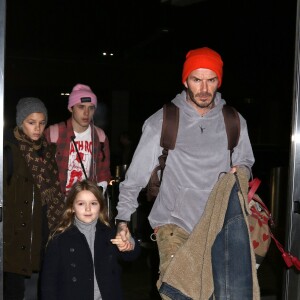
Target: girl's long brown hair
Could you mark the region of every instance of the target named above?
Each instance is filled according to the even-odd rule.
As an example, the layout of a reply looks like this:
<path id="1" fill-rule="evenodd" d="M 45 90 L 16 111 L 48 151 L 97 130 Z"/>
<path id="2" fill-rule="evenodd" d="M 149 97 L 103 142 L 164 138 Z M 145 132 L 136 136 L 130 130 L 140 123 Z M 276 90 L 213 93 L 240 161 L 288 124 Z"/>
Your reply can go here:
<path id="1" fill-rule="evenodd" d="M 61 216 L 58 224 L 50 235 L 49 240 L 53 238 L 56 235 L 62 233 L 72 226 L 74 221 L 75 215 L 73 211 L 73 206 L 77 195 L 82 191 L 86 190 L 91 192 L 95 196 L 98 201 L 100 205 L 99 220 L 106 225 L 110 227 L 109 222 L 107 210 L 107 206 L 103 195 L 98 186 L 93 182 L 89 180 L 84 180 L 80 182 L 79 181 L 75 183 L 69 192 L 67 197 L 64 211 Z"/>

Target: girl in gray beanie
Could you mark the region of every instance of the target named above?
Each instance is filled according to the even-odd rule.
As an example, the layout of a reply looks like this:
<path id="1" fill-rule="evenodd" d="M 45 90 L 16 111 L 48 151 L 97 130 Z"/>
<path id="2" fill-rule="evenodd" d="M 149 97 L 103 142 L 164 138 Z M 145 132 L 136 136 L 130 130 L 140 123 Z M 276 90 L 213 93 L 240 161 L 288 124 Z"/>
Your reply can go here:
<path id="1" fill-rule="evenodd" d="M 23 122 L 30 114 L 35 113 L 43 113 L 46 119 L 46 124 L 48 117 L 47 110 L 44 104 L 40 99 L 31 97 L 27 97 L 25 98 L 21 98 L 18 103 L 16 109 L 16 123 L 19 128 L 21 128 Z"/>
<path id="2" fill-rule="evenodd" d="M 25 294 L 27 299 L 37 299 L 36 295 L 29 295 L 24 279 L 30 277 L 37 290 L 38 277 L 43 250 L 50 231 L 56 224 L 64 207 L 64 196 L 61 191 L 58 176 L 58 171 L 55 156 L 55 146 L 48 143 L 44 136 L 44 130 L 48 120 L 47 110 L 43 102 L 37 98 L 30 97 L 20 99 L 16 107 L 16 126 L 12 132 L 5 132 L 4 149 L 4 168 L 3 189 L 4 195 L 3 242 L 4 299 L 24 299 Z"/>

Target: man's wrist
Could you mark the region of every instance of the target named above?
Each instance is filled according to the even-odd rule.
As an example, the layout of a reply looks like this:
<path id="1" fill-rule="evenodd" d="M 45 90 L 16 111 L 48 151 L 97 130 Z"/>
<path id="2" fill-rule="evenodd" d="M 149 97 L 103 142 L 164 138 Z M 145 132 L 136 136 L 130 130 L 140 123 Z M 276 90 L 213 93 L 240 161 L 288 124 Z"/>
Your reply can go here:
<path id="1" fill-rule="evenodd" d="M 128 221 L 117 219 L 116 218 L 115 223 L 117 226 L 122 225 L 126 225 L 127 226 L 128 225 Z"/>

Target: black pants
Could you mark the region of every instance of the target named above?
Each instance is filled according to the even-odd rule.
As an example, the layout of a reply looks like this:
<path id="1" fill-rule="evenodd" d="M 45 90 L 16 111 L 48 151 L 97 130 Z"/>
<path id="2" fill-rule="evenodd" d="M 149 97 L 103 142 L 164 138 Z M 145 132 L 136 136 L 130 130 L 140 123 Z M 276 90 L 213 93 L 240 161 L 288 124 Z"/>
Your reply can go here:
<path id="1" fill-rule="evenodd" d="M 3 292 L 5 300 L 22 300 L 24 299 L 25 289 L 25 277 L 22 275 L 14 273 L 4 272 Z"/>

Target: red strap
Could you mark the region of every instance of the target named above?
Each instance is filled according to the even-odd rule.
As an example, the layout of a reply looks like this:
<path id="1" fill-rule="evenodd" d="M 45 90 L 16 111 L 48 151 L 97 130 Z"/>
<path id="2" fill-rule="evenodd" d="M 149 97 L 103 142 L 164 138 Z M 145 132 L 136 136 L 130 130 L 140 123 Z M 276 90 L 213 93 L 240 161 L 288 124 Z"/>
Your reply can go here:
<path id="1" fill-rule="evenodd" d="M 251 201 L 251 199 L 258 203 L 262 209 L 266 212 L 267 216 L 269 217 L 271 222 L 273 223 L 273 220 L 271 220 L 271 218 L 272 219 L 271 213 L 267 207 L 264 203 L 259 197 L 257 194 L 254 194 L 252 198 L 248 201 Z M 248 193 L 248 197 L 249 199 L 249 195 Z M 273 226 L 274 224 L 272 224 Z"/>
<path id="2" fill-rule="evenodd" d="M 276 239 L 272 233 L 270 234 L 277 247 L 282 254 L 283 259 L 285 262 L 288 268 L 292 267 L 293 266 L 298 270 L 300 270 L 300 260 L 296 257 L 295 257 L 288 252 L 286 252 L 280 242 Z"/>
<path id="3" fill-rule="evenodd" d="M 287 267 L 289 268 L 293 266 L 298 270 L 300 271 L 300 260 L 296 257 L 295 257 L 290 253 L 285 251 L 282 245 L 274 236 L 272 232 L 270 232 L 270 235 L 279 250 L 282 254 L 282 257 Z M 257 178 L 254 178 L 253 180 L 249 182 L 249 186 L 248 199 L 249 203 L 252 199 L 260 204 L 260 205 L 270 217 L 270 221 L 272 222 L 271 215 L 264 203 L 257 197 L 256 198 L 255 194 L 261 182 L 261 180 Z"/>
<path id="4" fill-rule="evenodd" d="M 293 266 L 298 270 L 300 270 L 300 263 L 299 259 L 295 257 L 289 253 L 288 252 L 284 252 L 282 255 L 283 258 L 288 268 L 289 268 Z"/>
<path id="5" fill-rule="evenodd" d="M 298 269 L 296 270 L 300 270 L 300 263 L 299 259 L 291 255 L 290 255 L 294 266 Z"/>
<path id="6" fill-rule="evenodd" d="M 258 188 L 261 182 L 262 181 L 258 178 L 254 178 L 253 180 L 249 182 L 249 186 L 250 188 L 248 192 L 248 201 L 250 202 Z"/>

